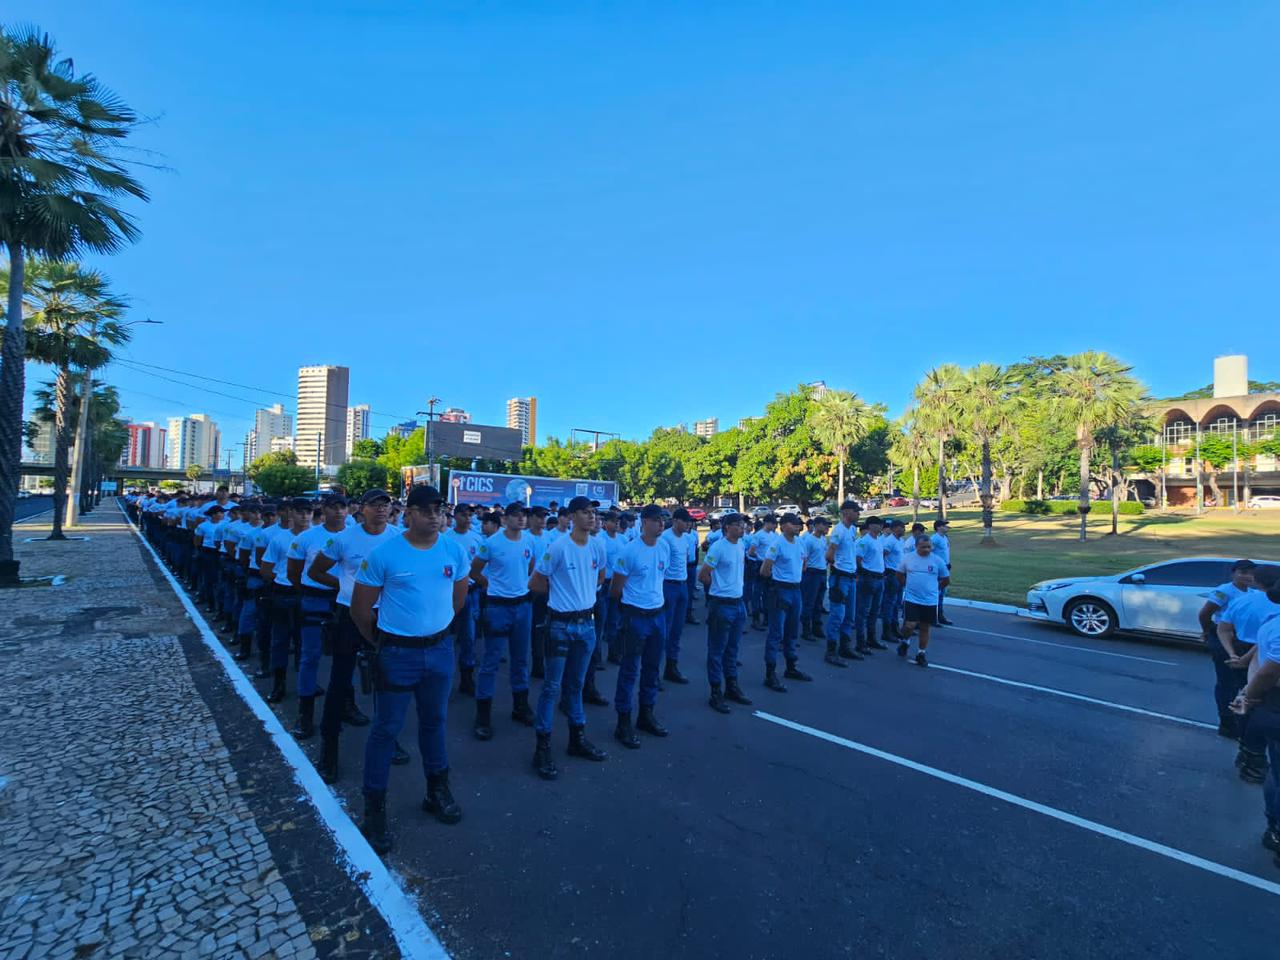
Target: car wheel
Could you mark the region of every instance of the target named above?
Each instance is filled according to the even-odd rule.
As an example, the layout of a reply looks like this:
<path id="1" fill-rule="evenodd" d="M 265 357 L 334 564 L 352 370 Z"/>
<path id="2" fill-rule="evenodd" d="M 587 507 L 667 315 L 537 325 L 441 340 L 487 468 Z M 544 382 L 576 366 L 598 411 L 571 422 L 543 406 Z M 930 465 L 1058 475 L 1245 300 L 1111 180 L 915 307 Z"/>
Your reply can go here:
<path id="1" fill-rule="evenodd" d="M 1073 631 L 1084 638 L 1104 639 L 1110 637 L 1116 630 L 1116 615 L 1113 609 L 1105 602 L 1091 598 L 1084 598 L 1072 601 L 1065 612 L 1065 620 Z"/>

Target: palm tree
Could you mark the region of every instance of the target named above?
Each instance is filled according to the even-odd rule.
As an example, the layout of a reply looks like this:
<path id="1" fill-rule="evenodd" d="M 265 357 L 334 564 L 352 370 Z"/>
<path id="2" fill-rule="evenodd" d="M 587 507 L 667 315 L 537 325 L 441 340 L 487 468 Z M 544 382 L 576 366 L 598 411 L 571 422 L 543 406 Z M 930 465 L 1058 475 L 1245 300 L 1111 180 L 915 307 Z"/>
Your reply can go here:
<path id="1" fill-rule="evenodd" d="M 922 468 L 927 467 L 931 462 L 931 439 L 920 427 L 915 410 L 909 410 L 899 425 L 899 431 L 895 436 L 890 449 L 890 457 L 903 471 L 911 470 L 912 477 L 913 522 L 918 522 L 920 503 L 920 477 Z"/>
<path id="2" fill-rule="evenodd" d="M 946 494 L 945 473 L 946 442 L 956 434 L 961 419 L 963 394 L 965 388 L 963 372 L 956 364 L 943 364 L 930 371 L 915 389 L 914 394 L 918 412 L 917 417 L 922 428 L 936 440 L 938 477 L 938 519 L 945 519 L 946 512 L 945 498 Z"/>
<path id="3" fill-rule="evenodd" d="M 25 347 L 23 298 L 26 258 L 33 253 L 56 259 L 71 259 L 83 251 L 111 253 L 139 235 L 132 217 L 118 205 L 125 199 L 147 200 L 146 192 L 130 172 L 131 164 L 121 156 L 121 147 L 138 122 L 138 116 L 90 74 L 77 74 L 71 59 L 58 59 L 52 39 L 29 28 L 0 31 L 0 243 L 7 253 L 10 274 L 5 331 L 0 359 L 0 582 L 16 581 L 19 566 L 13 557 L 12 530 L 20 472 Z"/>
<path id="4" fill-rule="evenodd" d="M 109 348 L 129 341 L 128 329 L 117 320 L 126 307 L 125 301 L 110 294 L 108 281 L 98 272 L 84 269 L 80 265 L 34 258 L 27 264 L 25 297 L 27 352 L 31 359 L 56 367 L 55 391 L 50 418 L 54 424 L 54 489 L 51 540 L 63 540 L 63 523 L 66 516 L 69 469 L 68 457 L 75 418 L 70 414 L 74 393 L 73 366 L 88 370 L 103 365 L 110 357 Z M 10 278 L 8 271 L 0 270 L 0 291 L 7 288 Z"/>
<path id="5" fill-rule="evenodd" d="M 1069 357 L 1063 367 L 1054 374 L 1054 387 L 1063 415 L 1075 425 L 1079 459 L 1080 483 L 1079 505 L 1080 523 L 1080 542 L 1087 540 L 1087 521 L 1090 508 L 1090 462 L 1099 432 L 1126 423 L 1142 401 L 1144 390 L 1141 384 L 1130 375 L 1131 367 L 1104 352 L 1086 351 Z"/>
<path id="6" fill-rule="evenodd" d="M 845 467 L 849 449 L 865 437 L 876 421 L 875 411 L 855 393 L 837 390 L 827 390 L 822 396 L 812 401 L 815 408 L 811 417 L 811 429 L 815 439 L 838 458 L 838 484 L 837 501 L 843 505 L 845 494 Z"/>
<path id="7" fill-rule="evenodd" d="M 121 408 L 117 389 L 111 386 L 100 386 L 94 389 L 87 416 L 88 435 L 86 445 L 85 468 L 87 481 L 97 482 L 118 459 L 128 441 L 127 427 L 117 416 Z M 56 380 L 33 392 L 37 401 L 35 412 L 41 419 L 54 420 L 57 402 Z M 78 419 L 82 398 L 74 393 L 70 398 L 67 419 Z"/>
<path id="8" fill-rule="evenodd" d="M 993 526 L 992 467 L 991 448 L 993 441 L 1011 427 L 1010 408 L 1005 372 L 996 364 L 981 363 L 964 371 L 962 375 L 963 391 L 961 406 L 963 418 L 970 434 L 978 441 L 981 452 L 981 472 L 980 491 L 983 529 L 982 544 L 994 545 Z"/>

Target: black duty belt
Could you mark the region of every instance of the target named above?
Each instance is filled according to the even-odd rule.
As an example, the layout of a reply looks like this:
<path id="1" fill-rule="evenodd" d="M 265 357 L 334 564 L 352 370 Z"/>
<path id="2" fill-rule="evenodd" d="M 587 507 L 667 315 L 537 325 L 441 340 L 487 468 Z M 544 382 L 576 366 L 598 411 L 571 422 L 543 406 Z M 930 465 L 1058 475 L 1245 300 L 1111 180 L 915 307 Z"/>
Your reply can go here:
<path id="1" fill-rule="evenodd" d="M 734 604 L 742 603 L 742 597 L 725 597 L 712 595 L 709 599 L 711 603 Z"/>
<path id="2" fill-rule="evenodd" d="M 860 570 L 857 575 L 877 579 L 883 579 L 884 575 L 884 572 L 871 571 L 867 570 Z"/>
<path id="3" fill-rule="evenodd" d="M 529 601 L 530 597 L 528 593 L 518 597 L 501 597 L 490 595 L 487 596 L 487 601 L 489 605 L 506 606 L 515 606 Z"/>
<path id="4" fill-rule="evenodd" d="M 337 596 L 337 591 L 329 588 L 318 588 L 307 585 L 301 587 L 302 595 L 310 597 L 317 597 L 325 599 L 335 599 Z"/>
<path id="5" fill-rule="evenodd" d="M 576 623 L 590 621 L 594 619 L 594 610 L 589 608 L 583 610 L 568 612 L 557 611 L 552 609 L 548 611 L 549 619 L 556 622 L 569 623 Z"/>
<path id="6" fill-rule="evenodd" d="M 661 615 L 665 609 L 661 606 L 650 609 L 641 608 L 625 603 L 620 604 L 622 610 L 633 615 L 648 616 Z"/>
<path id="7" fill-rule="evenodd" d="M 771 582 L 777 589 L 790 588 L 799 589 L 801 586 L 801 581 L 794 581 L 796 582 L 776 580 L 771 578 Z"/>
<path id="8" fill-rule="evenodd" d="M 433 635 L 410 637 L 389 633 L 380 629 L 375 632 L 381 647 L 396 647 L 410 649 L 425 649 L 434 647 L 450 634 L 450 630 L 447 628 Z"/>
<path id="9" fill-rule="evenodd" d="M 831 574 L 835 576 L 854 577 L 855 573 L 852 571 L 848 571 L 837 568 L 831 570 Z"/>

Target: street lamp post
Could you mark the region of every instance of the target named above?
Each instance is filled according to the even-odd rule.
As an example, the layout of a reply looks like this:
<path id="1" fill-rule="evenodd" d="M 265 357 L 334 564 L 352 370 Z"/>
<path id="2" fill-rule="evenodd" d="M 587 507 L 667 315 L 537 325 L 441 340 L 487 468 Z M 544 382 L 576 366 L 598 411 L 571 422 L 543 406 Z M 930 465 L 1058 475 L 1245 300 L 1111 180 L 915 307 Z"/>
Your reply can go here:
<path id="1" fill-rule="evenodd" d="M 89 408 L 92 396 L 92 377 L 93 367 L 86 366 L 84 373 L 82 392 L 72 458 L 71 475 L 71 491 L 67 505 L 66 514 L 68 527 L 74 526 L 79 516 L 84 454 L 87 434 Z M 163 321 L 145 319 L 119 325 L 123 327 L 145 324 L 161 325 Z M 99 318 L 96 314 L 91 321 L 90 340 L 96 342 Z M 65 491 L 55 491 L 55 496 L 62 496 Z"/>

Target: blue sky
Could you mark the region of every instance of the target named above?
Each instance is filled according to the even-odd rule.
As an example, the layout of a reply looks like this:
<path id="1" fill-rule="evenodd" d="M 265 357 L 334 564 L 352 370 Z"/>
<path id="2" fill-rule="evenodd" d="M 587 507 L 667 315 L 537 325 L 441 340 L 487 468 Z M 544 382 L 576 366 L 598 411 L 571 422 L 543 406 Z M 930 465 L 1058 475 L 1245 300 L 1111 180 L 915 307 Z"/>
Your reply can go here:
<path id="1" fill-rule="evenodd" d="M 1121 355 L 1159 395 L 1208 383 L 1214 353 L 1248 352 L 1254 379 L 1280 379 L 1275 336 L 1280 136 L 1275 126 L 1280 6 L 1264 3 L 893 4 L 824 3 L 427 3 L 393 0 L 197 4 L 19 1 L 7 9 L 12 21 L 36 23 L 152 121 L 141 138 L 168 169 L 145 174 L 154 201 L 139 211 L 143 241 L 101 265 L 159 327 L 137 327 L 131 359 L 292 395 L 300 363 L 341 363 L 351 367 L 351 401 L 372 404 L 378 434 L 433 394 L 487 422 L 501 422 L 507 396 L 538 395 L 541 436 L 583 426 L 639 437 L 655 427 L 715 415 L 727 426 L 798 382 L 820 378 L 901 411 L 913 385 L 930 366 L 1098 348 Z M 207 411 L 237 440 L 258 405 L 290 398 L 213 384 L 220 397 L 116 365 L 110 372 L 135 420 Z"/>

